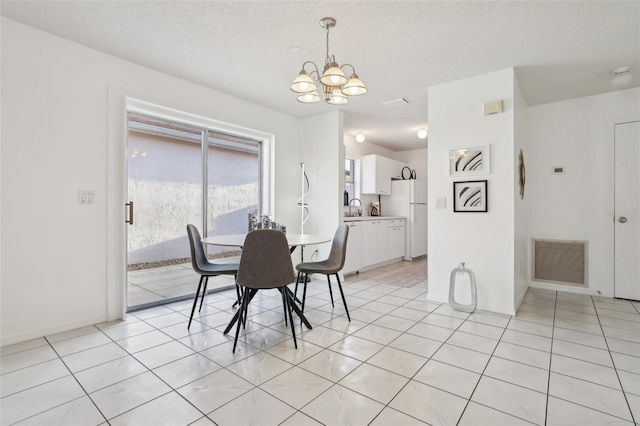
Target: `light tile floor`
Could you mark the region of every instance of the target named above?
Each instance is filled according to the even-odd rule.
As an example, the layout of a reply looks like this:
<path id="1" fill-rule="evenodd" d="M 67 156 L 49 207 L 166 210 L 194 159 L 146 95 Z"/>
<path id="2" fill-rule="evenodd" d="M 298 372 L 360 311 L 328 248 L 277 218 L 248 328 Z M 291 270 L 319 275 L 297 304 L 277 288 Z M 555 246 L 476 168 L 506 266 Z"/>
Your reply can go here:
<path id="1" fill-rule="evenodd" d="M 167 299 L 182 297 L 189 295 L 194 295 L 199 279 L 199 275 L 195 273 L 190 262 L 181 264 L 138 270 L 128 271 L 127 276 L 128 285 L 127 290 L 127 300 L 129 308 L 154 302 L 161 302 Z M 217 289 L 234 285 L 233 275 L 222 275 L 215 277 L 211 277 L 208 282 L 208 290 Z M 235 263 L 239 262 L 239 257 L 228 257 L 220 259 L 213 260 L 214 263 Z"/>
<path id="2" fill-rule="evenodd" d="M 81 425 L 126 424 L 208 425 L 449 425 L 631 425 L 640 418 L 640 303 L 530 289 L 515 318 L 478 311 L 468 315 L 428 300 L 425 262 L 401 263 L 348 278 L 344 286 L 353 321 L 347 321 L 339 299 L 332 309 L 325 280 L 314 280 L 309 288 L 307 313 L 314 330 L 297 329 L 299 347 L 295 351 L 289 329 L 282 322 L 281 298 L 275 291 L 259 293 L 251 307 L 251 316 L 236 353 L 231 354 L 232 338 L 221 333 L 232 314 L 233 292 L 211 295 L 189 332 L 186 327 L 191 301 L 131 313 L 126 320 L 92 326 L 1 348 L 1 424 Z"/>

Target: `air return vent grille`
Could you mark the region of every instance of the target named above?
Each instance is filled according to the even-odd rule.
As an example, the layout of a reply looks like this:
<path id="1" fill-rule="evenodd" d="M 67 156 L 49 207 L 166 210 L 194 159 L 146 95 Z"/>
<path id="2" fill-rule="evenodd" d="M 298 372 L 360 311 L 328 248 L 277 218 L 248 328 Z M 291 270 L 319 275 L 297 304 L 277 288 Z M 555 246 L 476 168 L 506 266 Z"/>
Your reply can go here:
<path id="1" fill-rule="evenodd" d="M 587 241 L 571 241 L 553 240 L 533 239 L 532 242 L 532 281 L 538 281 L 587 286 L 587 267 L 588 245 Z"/>

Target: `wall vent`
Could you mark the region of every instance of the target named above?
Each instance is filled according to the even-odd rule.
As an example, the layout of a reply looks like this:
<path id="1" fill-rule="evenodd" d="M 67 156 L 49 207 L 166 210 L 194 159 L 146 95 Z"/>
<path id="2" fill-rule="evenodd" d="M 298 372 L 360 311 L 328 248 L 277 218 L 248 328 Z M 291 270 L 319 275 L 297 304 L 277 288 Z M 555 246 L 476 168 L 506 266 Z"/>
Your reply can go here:
<path id="1" fill-rule="evenodd" d="M 566 284 L 588 287 L 587 275 L 588 241 L 572 241 L 537 239 L 532 239 L 532 281 L 537 281 Z"/>

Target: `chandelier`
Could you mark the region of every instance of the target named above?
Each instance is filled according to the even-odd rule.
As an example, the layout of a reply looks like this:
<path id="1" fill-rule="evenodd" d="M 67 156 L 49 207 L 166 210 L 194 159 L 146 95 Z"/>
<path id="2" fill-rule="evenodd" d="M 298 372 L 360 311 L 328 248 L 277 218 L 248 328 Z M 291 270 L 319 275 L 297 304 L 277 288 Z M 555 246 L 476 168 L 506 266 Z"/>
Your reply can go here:
<path id="1" fill-rule="evenodd" d="M 355 72 L 355 68 L 351 64 L 338 65 L 334 56 L 329 54 L 329 30 L 336 25 L 336 20 L 330 17 L 326 17 L 321 19 L 319 23 L 321 27 L 326 29 L 326 55 L 325 64 L 321 75 L 318 67 L 313 61 L 307 61 L 303 64 L 302 69 L 291 85 L 291 90 L 298 94 L 297 101 L 304 103 L 312 103 L 317 102 L 321 99 L 317 89 L 321 87 L 326 102 L 332 104 L 343 104 L 348 102 L 347 96 L 354 96 L 366 93 L 367 89 L 363 83 Z M 352 71 L 351 77 L 347 80 L 342 68 L 350 67 Z M 313 69 L 309 72 L 304 68 L 309 64 Z"/>

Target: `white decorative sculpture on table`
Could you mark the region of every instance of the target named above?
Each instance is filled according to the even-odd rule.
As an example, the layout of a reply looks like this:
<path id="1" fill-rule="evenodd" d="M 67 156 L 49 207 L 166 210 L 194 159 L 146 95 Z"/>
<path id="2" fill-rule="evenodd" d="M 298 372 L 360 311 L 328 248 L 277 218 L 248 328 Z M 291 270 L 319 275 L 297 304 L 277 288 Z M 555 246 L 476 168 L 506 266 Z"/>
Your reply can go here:
<path id="1" fill-rule="evenodd" d="M 450 277 L 449 297 L 448 301 L 452 309 L 464 312 L 472 312 L 476 309 L 477 303 L 477 295 L 475 273 L 471 270 L 466 268 L 464 262 L 461 262 L 459 267 L 452 270 Z M 466 305 L 456 302 L 455 297 L 456 276 L 459 274 L 465 274 L 469 276 L 471 295 L 471 304 Z"/>

